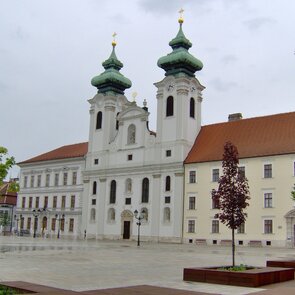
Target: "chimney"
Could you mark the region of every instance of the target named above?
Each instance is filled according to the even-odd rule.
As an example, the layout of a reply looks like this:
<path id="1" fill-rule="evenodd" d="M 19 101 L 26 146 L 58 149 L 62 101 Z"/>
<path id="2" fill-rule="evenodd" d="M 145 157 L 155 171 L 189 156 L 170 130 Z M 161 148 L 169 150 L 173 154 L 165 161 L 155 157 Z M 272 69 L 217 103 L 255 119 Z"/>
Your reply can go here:
<path id="1" fill-rule="evenodd" d="M 228 118 L 228 122 L 241 120 L 242 118 L 242 113 L 235 113 L 233 114 L 229 114 Z"/>

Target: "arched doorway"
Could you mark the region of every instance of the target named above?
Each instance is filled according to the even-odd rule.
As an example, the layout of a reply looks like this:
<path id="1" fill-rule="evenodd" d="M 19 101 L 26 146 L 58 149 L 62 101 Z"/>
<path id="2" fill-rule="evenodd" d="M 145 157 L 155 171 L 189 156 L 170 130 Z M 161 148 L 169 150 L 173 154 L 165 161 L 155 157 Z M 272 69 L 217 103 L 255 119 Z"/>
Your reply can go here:
<path id="1" fill-rule="evenodd" d="M 286 246 L 293 247 L 295 247 L 295 209 L 291 209 L 285 216 L 286 220 Z"/>
<path id="2" fill-rule="evenodd" d="M 133 219 L 133 213 L 129 210 L 124 210 L 121 214 L 121 234 L 123 239 L 130 239 L 131 235 L 132 235 L 132 227 L 131 227 Z"/>

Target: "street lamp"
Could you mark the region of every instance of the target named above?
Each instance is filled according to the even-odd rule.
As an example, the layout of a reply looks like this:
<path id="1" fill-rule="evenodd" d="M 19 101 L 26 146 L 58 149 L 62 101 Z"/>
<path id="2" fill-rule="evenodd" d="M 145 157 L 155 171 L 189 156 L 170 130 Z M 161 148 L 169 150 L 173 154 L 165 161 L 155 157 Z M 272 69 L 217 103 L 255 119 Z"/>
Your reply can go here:
<path id="1" fill-rule="evenodd" d="M 134 214 L 135 218 L 139 221 L 136 223 L 138 226 L 138 233 L 137 246 L 140 246 L 140 232 L 141 220 L 144 219 L 144 212 L 141 211 L 140 213 L 136 210 L 135 209 Z"/>
<path id="2" fill-rule="evenodd" d="M 14 220 L 15 219 L 17 223 L 16 228 L 16 234 L 18 234 L 18 226 L 19 220 L 23 219 L 22 218 L 22 214 L 18 215 L 15 214 L 14 216 Z"/>
<path id="3" fill-rule="evenodd" d="M 40 209 L 36 210 L 37 209 L 33 209 L 32 213 L 33 211 L 34 221 L 34 231 L 33 238 L 36 238 L 36 234 L 38 222 L 38 217 L 40 213 Z"/>
<path id="4" fill-rule="evenodd" d="M 57 237 L 58 239 L 60 238 L 60 234 L 61 220 L 63 220 L 65 216 L 64 214 L 55 214 L 56 220 L 58 220 L 58 233 Z"/>

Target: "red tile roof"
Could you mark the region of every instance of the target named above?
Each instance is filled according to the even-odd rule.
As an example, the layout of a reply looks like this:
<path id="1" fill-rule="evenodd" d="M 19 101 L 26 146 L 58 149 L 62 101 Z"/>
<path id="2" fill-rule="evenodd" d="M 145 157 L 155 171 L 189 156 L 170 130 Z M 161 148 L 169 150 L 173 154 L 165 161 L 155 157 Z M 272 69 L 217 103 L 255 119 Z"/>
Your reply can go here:
<path id="1" fill-rule="evenodd" d="M 3 183 L 0 187 L 0 203 L 1 205 L 5 204 L 6 205 L 11 205 L 16 206 L 17 200 L 17 193 L 15 192 L 8 192 L 8 189 L 11 183 L 12 182 L 3 182 Z"/>
<path id="2" fill-rule="evenodd" d="M 238 147 L 239 158 L 244 158 L 266 156 L 295 153 L 295 112 L 286 113 L 240 120 L 209 125 L 202 127 L 200 132 L 196 139 L 194 144 L 185 161 L 186 164 L 202 162 L 222 160 L 223 150 L 224 145 L 228 140 Z"/>
<path id="3" fill-rule="evenodd" d="M 43 161 L 57 160 L 60 159 L 73 158 L 84 157 L 86 154 L 88 150 L 88 142 L 85 142 L 81 143 L 63 146 L 54 150 L 48 152 L 32 158 L 19 163 L 18 164 L 18 165 Z"/>

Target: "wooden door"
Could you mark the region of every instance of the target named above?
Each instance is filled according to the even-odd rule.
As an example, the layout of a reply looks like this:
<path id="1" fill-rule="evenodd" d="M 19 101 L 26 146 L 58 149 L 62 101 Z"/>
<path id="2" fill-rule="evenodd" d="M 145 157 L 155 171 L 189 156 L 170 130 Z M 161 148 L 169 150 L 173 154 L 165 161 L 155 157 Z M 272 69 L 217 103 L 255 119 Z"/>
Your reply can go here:
<path id="1" fill-rule="evenodd" d="M 124 228 L 123 235 L 123 239 L 129 239 L 130 237 L 130 221 L 124 221 Z"/>

